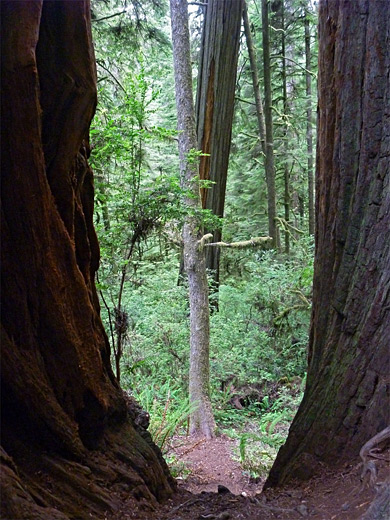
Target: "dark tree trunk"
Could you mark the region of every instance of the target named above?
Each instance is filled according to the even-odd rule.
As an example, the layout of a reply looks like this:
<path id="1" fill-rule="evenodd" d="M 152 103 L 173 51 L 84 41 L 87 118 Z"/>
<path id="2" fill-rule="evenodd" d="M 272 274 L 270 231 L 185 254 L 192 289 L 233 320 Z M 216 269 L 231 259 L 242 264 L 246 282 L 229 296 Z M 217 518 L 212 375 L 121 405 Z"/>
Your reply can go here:
<path id="1" fill-rule="evenodd" d="M 266 153 L 266 138 L 265 123 L 262 99 L 261 98 L 259 74 L 258 73 L 257 60 L 255 47 L 251 33 L 250 24 L 246 2 L 244 2 L 243 13 L 243 19 L 245 35 L 247 46 L 250 63 L 253 87 L 258 125 L 259 135 L 261 146 L 261 148 L 264 158 Z"/>
<path id="2" fill-rule="evenodd" d="M 306 478 L 311 476 L 318 461 L 336 465 L 349 458 L 357 456 L 362 445 L 375 434 L 387 426 L 390 420 L 389 392 L 390 298 L 390 84 L 390 3 L 360 0 L 355 2 L 324 0 L 320 3 L 319 24 L 319 110 L 316 203 L 317 212 L 314 287 L 307 384 L 304 398 L 291 428 L 286 444 L 281 448 L 267 482 L 267 486 L 285 482 L 293 477 Z"/>
<path id="3" fill-rule="evenodd" d="M 94 188 L 92 173 L 88 165 L 88 132 L 96 101 L 96 76 L 90 29 L 90 8 L 88 0 L 60 1 L 1 1 L 2 67 L 2 116 L 1 121 L 2 155 L 1 191 L 2 261 L 1 387 L 2 403 L 2 518 L 101 518 L 105 510 L 117 508 L 116 497 L 105 490 L 107 486 L 124 483 L 140 497 L 152 502 L 167 496 L 172 492 L 172 483 L 164 462 L 145 431 L 138 434 L 128 416 L 125 400 L 111 370 L 109 346 L 100 318 L 94 278 L 99 262 L 99 248 L 92 221 Z"/>
<path id="4" fill-rule="evenodd" d="M 264 67 L 264 106 L 266 134 L 266 145 L 265 168 L 267 189 L 268 209 L 268 220 L 269 234 L 273 239 L 273 247 L 279 248 L 279 232 L 276 223 L 277 212 L 276 205 L 275 170 L 274 157 L 272 102 L 271 69 L 270 56 L 269 19 L 269 11 L 268 0 L 262 0 L 261 8 L 262 12 L 263 59 Z"/>
<path id="5" fill-rule="evenodd" d="M 206 11 L 202 42 L 202 51 L 199 72 L 196 109 L 198 148 L 207 155 L 201 157 L 199 169 L 200 179 L 209 180 L 215 183 L 208 189 L 201 189 L 202 207 L 211 210 L 213 214 L 219 217 L 223 217 L 232 128 L 237 67 L 241 20 L 243 0 L 209 0 Z M 206 254 L 206 267 L 214 272 L 213 277 L 217 287 L 219 282 L 219 260 L 220 252 L 219 248 L 208 248 Z M 222 233 L 220 229 L 213 230 L 213 241 L 217 242 L 221 240 Z"/>
<path id="6" fill-rule="evenodd" d="M 288 116 L 289 108 L 287 92 L 287 68 L 286 45 L 285 9 L 285 5 L 284 0 L 282 0 L 281 9 L 281 26 L 282 32 L 281 36 L 282 52 L 282 81 L 283 103 L 283 109 L 285 120 L 285 126 L 283 132 L 283 136 L 284 140 L 283 144 L 284 156 L 285 154 L 283 172 L 284 180 L 284 218 L 286 223 L 286 227 L 284 240 L 285 246 L 285 252 L 288 256 L 290 252 L 290 229 L 287 227 L 290 220 L 290 174 L 288 160 L 289 155 L 288 142 Z"/>
<path id="7" fill-rule="evenodd" d="M 305 13 L 305 38 L 306 80 L 306 131 L 307 153 L 307 169 L 308 191 L 308 205 L 309 227 L 309 234 L 314 235 L 315 220 L 314 203 L 314 184 L 313 161 L 313 148 L 312 97 L 312 95 L 311 61 L 310 24 L 307 7 Z"/>

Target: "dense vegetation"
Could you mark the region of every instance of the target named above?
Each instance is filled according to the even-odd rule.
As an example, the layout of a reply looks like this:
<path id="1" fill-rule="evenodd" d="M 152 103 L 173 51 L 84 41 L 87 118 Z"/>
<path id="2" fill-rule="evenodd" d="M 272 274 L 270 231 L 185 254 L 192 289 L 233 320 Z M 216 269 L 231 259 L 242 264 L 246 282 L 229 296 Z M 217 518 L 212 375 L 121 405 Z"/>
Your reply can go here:
<path id="1" fill-rule="evenodd" d="M 167 6 L 164 2 L 134 3 L 125 8 L 117 2 L 94 2 L 92 6 L 95 49 L 98 67 L 99 103 L 91 131 L 92 148 L 91 163 L 95 173 L 96 203 L 95 223 L 98 233 L 102 255 L 98 283 L 103 315 L 112 346 L 113 364 L 124 388 L 129 390 L 151 413 L 151 430 L 160 446 L 188 416 L 189 313 L 186 283 L 179 276 L 181 253 L 181 227 L 186 211 L 182 203 L 183 193 L 179 183 L 172 63 Z M 307 144 L 307 73 L 315 79 L 315 55 L 310 72 L 305 65 L 305 20 L 310 22 L 311 46 L 315 49 L 315 17 L 310 5 L 293 0 L 272 3 L 271 34 L 275 169 L 280 233 L 288 238 L 279 251 L 234 250 L 223 249 L 219 292 L 211 290 L 210 305 L 218 299 L 218 310 L 211 314 L 211 395 L 218 427 L 240 437 L 241 457 L 248 470 L 258 473 L 264 470 L 248 457 L 247 440 L 265 442 L 270 464 L 284 438 L 303 391 L 305 374 L 311 299 L 313 239 L 309 234 Z M 267 235 L 267 191 L 255 109 L 253 89 L 245 39 L 242 35 L 236 93 L 235 114 L 222 239 L 229 242 Z M 193 6 L 191 12 L 194 76 L 195 83 L 202 17 L 201 8 Z M 257 52 L 261 56 L 261 16 L 259 2 L 248 2 L 249 15 Z M 207 225 L 213 217 L 204 210 L 202 216 Z M 287 87 L 288 101 L 283 100 L 283 87 Z M 290 207 L 289 221 L 285 217 L 286 204 Z"/>

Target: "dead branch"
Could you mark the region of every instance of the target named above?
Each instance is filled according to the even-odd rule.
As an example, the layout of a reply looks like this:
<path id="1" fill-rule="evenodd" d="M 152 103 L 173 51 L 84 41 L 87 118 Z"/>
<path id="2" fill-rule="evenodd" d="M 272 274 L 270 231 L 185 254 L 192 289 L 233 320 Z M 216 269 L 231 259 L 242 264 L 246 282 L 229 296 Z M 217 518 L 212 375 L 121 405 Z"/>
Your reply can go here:
<path id="1" fill-rule="evenodd" d="M 180 509 L 185 506 L 193 505 L 201 500 L 200 498 L 191 498 L 180 504 L 174 508 L 170 511 L 170 515 L 177 512 Z"/>
<path id="2" fill-rule="evenodd" d="M 190 452 L 194 449 L 201 444 L 206 441 L 206 438 L 202 438 L 196 442 L 177 457 L 178 459 L 183 457 L 185 455 Z"/>
<path id="3" fill-rule="evenodd" d="M 98 19 L 93 19 L 91 20 L 93 24 L 94 23 L 99 22 L 110 19 L 117 16 L 124 14 L 128 11 L 126 9 L 124 10 L 119 12 L 106 16 L 103 17 Z"/>
<path id="4" fill-rule="evenodd" d="M 282 320 L 290 313 L 293 311 L 298 310 L 305 310 L 309 308 L 310 308 L 310 302 L 306 302 L 308 303 L 297 304 L 290 307 L 285 308 L 279 315 L 275 317 L 273 321 L 275 325 L 279 325 Z"/>
<path id="5" fill-rule="evenodd" d="M 241 249 L 252 247 L 260 247 L 267 250 L 272 242 L 272 238 L 268 236 L 266 237 L 255 237 L 248 240 L 229 243 L 221 241 L 222 242 L 206 243 L 204 242 L 209 239 L 211 234 L 207 234 L 199 241 L 200 247 L 221 247 Z"/>
<path id="6" fill-rule="evenodd" d="M 299 234 L 304 234 L 304 231 L 301 230 L 292 225 L 284 219 L 279 217 L 275 217 L 275 219 L 280 228 L 285 232 L 287 232 L 291 234 L 291 230 Z"/>
<path id="7" fill-rule="evenodd" d="M 310 307 L 311 305 L 311 303 L 304 294 L 300 290 L 296 289 L 294 290 L 291 291 L 291 292 L 297 295 L 302 302 L 307 306 Z"/>

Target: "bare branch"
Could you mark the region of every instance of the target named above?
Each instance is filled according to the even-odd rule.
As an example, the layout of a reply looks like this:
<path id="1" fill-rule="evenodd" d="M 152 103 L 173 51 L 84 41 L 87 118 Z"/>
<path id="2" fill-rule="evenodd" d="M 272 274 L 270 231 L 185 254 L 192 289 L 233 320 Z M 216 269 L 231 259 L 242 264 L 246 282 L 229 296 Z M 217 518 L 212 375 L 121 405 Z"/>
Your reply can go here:
<path id="1" fill-rule="evenodd" d="M 126 9 L 120 12 L 115 13 L 111 15 L 106 16 L 98 19 L 92 19 L 92 21 L 93 23 L 98 22 L 105 20 L 110 19 L 117 16 L 124 14 L 128 11 Z"/>
<path id="2" fill-rule="evenodd" d="M 316 73 L 311 71 L 297 62 L 293 59 L 286 56 L 280 55 L 282 54 L 278 54 L 276 55 L 272 55 L 271 54 L 270 59 L 284 59 L 293 63 L 298 67 L 315 78 L 317 78 L 317 74 Z"/>
<path id="3" fill-rule="evenodd" d="M 96 60 L 96 63 L 108 73 L 121 89 L 127 95 L 126 89 L 123 86 L 110 70 L 104 65 L 102 63 L 100 60 Z"/>

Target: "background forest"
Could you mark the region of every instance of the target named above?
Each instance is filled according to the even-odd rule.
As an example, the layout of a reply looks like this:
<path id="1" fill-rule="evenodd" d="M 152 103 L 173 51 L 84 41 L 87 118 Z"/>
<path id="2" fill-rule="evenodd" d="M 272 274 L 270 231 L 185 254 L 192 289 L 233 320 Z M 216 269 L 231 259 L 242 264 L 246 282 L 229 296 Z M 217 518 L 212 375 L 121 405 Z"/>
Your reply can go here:
<path id="1" fill-rule="evenodd" d="M 190 409 L 188 397 L 189 347 L 189 309 L 186 281 L 181 275 L 181 231 L 186 212 L 179 176 L 174 86 L 168 2 L 164 0 L 134 1 L 92 1 L 92 24 L 98 72 L 99 97 L 97 110 L 91 129 L 91 164 L 95 173 L 95 222 L 101 249 L 101 266 L 97 277 L 104 321 L 110 338 L 116 375 L 122 384 L 151 414 L 150 431 L 159 445 L 166 449 L 170 437 L 186 424 Z M 254 476 L 265 474 L 284 439 L 302 395 L 305 377 L 313 268 L 313 147 L 315 127 L 317 47 L 316 36 L 316 7 L 308 0 L 273 0 L 269 9 L 270 65 L 268 72 L 263 59 L 263 26 L 260 0 L 247 1 L 249 27 L 257 60 L 260 91 L 263 97 L 265 77 L 270 74 L 274 153 L 277 222 L 280 235 L 280 246 L 271 250 L 221 248 L 219 283 L 215 285 L 213 273 L 209 273 L 211 318 L 210 358 L 211 398 L 218 428 L 239 440 L 239 456 L 244 468 Z M 215 224 L 216 218 L 206 209 L 201 213 L 205 226 L 222 226 L 222 240 L 229 243 L 268 235 L 268 194 L 261 138 L 259 131 L 247 37 L 242 26 L 239 50 L 233 124 L 224 218 Z M 193 77 L 195 93 L 202 43 L 203 6 L 193 2 L 190 6 Z M 253 454 L 260 447 L 265 456 L 261 463 Z"/>

